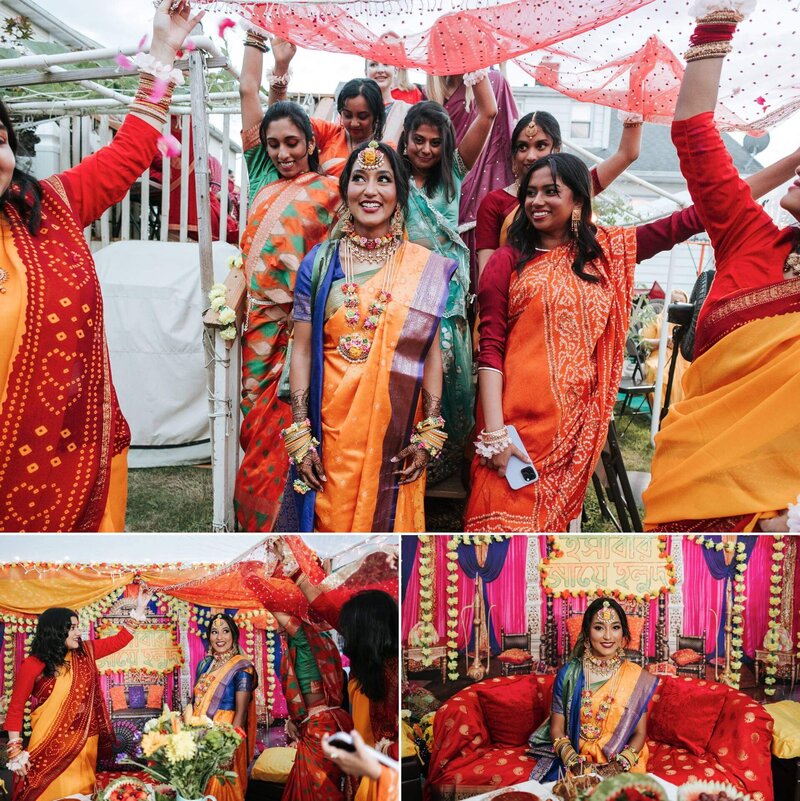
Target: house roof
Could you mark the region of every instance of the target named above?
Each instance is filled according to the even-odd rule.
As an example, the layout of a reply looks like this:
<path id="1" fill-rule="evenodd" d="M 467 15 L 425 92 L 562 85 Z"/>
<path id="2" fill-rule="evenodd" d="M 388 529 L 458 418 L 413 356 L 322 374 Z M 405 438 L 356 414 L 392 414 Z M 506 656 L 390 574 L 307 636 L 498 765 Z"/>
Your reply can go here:
<path id="1" fill-rule="evenodd" d="M 103 47 L 103 45 L 68 26 L 64 22 L 30 0 L 3 0 L 3 5 L 16 14 L 28 17 L 35 26 L 43 30 L 57 42 L 71 49 L 80 50 L 93 49 Z"/>
<path id="2" fill-rule="evenodd" d="M 633 173 L 666 172 L 680 173 L 680 165 L 675 147 L 671 140 L 670 128 L 668 126 L 645 123 L 642 134 L 642 142 L 640 156 L 631 167 Z M 736 168 L 740 174 L 749 175 L 762 169 L 762 165 L 728 134 L 723 134 L 722 138 L 734 161 Z M 609 144 L 609 148 L 586 148 L 602 158 L 607 158 L 615 152 L 622 132 L 622 123 L 615 112 L 611 114 Z"/>

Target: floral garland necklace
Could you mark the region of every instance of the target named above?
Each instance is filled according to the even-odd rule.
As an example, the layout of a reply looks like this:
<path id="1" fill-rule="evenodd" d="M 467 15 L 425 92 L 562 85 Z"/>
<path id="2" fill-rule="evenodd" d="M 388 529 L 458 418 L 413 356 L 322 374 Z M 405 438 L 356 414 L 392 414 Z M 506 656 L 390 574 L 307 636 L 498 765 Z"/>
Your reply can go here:
<path id="1" fill-rule="evenodd" d="M 392 298 L 391 291 L 400 258 L 401 242 L 398 238 L 389 234 L 377 239 L 369 239 L 348 233 L 340 242 L 340 254 L 345 276 L 345 281 L 341 288 L 344 296 L 345 322 L 354 332 L 340 336 L 338 349 L 343 358 L 350 363 L 360 363 L 367 360 L 372 346 L 372 339 L 367 332 L 374 332 L 377 328 L 379 320 Z M 354 281 L 353 258 L 376 264 L 386 261 L 381 288 L 376 291 L 376 298 L 369 304 L 365 318 L 361 321 L 359 285 Z M 360 322 L 364 333 L 356 331 Z"/>
<path id="2" fill-rule="evenodd" d="M 237 649 L 235 646 L 227 651 L 220 653 L 215 653 L 213 656 L 213 661 L 210 670 L 213 671 L 217 670 L 230 661 L 233 657 L 237 655 Z"/>
<path id="3" fill-rule="evenodd" d="M 622 658 L 618 655 L 607 659 L 600 659 L 587 652 L 583 659 L 584 685 L 580 699 L 580 738 L 589 742 L 597 740 L 602 734 L 604 723 L 614 702 L 621 675 Z M 601 675 L 613 675 L 613 682 L 606 695 L 600 702 L 596 713 L 593 712 L 593 693 L 590 687 L 589 675 L 591 672 Z"/>

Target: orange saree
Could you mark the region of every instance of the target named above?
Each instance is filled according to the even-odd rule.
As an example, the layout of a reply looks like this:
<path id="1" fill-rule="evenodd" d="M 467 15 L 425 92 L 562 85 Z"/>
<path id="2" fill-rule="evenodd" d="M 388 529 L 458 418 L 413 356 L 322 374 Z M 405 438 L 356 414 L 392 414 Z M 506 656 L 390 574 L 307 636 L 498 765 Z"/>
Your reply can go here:
<path id="1" fill-rule="evenodd" d="M 230 705 L 231 701 L 235 706 L 235 689 L 234 684 L 237 672 L 244 671 L 253 676 L 253 689 L 255 689 L 257 679 L 253 665 L 245 656 L 236 655 L 217 670 L 212 670 L 208 658 L 204 659 L 198 667 L 198 676 L 193 693 L 193 713 L 198 716 L 206 715 L 216 722 L 232 723 L 235 715 L 235 708 L 221 708 Z M 248 711 L 246 737 L 234 754 L 232 767 L 238 778 L 232 783 L 221 784 L 217 779 L 212 778 L 206 788 L 206 793 L 215 797 L 219 801 L 244 801 L 248 783 L 248 769 L 254 753 L 257 721 L 256 720 L 254 694 L 252 694 Z"/>
<path id="2" fill-rule="evenodd" d="M 252 128 L 242 133 L 251 186 L 260 187 L 252 202 L 241 244 L 248 284 L 246 323 L 242 341 L 242 421 L 240 441 L 244 453 L 235 486 L 235 504 L 238 526 L 244 531 L 272 531 L 278 516 L 288 474 L 288 460 L 279 439 L 280 431 L 291 423 L 290 406 L 277 396 L 292 329 L 291 316 L 296 272 L 304 255 L 326 236 L 339 204 L 339 195 L 335 180 L 312 172 L 268 183 L 271 163 Z"/>
<path id="3" fill-rule="evenodd" d="M 472 466 L 472 487 L 465 518 L 466 531 L 563 531 L 580 512 L 586 488 L 605 441 L 621 375 L 631 301 L 636 252 L 635 229 L 608 227 L 596 231 L 604 255 L 584 268 L 601 279 L 596 284 L 580 279 L 571 269 L 573 254 L 570 246 L 561 246 L 535 259 L 512 276 L 509 292 L 509 326 L 504 363 L 503 414 L 505 422 L 515 426 L 540 476 L 537 482 L 513 491 L 505 479 L 475 459 Z"/>
<path id="4" fill-rule="evenodd" d="M 414 424 L 422 418 L 420 400 L 424 362 L 441 318 L 454 263 L 407 241 L 400 257 L 402 265 L 391 288 L 391 298 L 375 329 L 369 354 L 363 361 L 349 361 L 339 350 L 340 338 L 354 331 L 346 323 L 342 304 L 327 318 L 326 306 L 333 282 L 342 277 L 336 242 L 326 248 L 325 276 L 313 301 L 312 342 L 319 373 L 312 363 L 311 425 L 321 425 L 321 456 L 328 480 L 323 493 L 308 493 L 302 500 L 307 503 L 310 495 L 316 503 L 301 514 L 301 527 L 313 516 L 314 531 L 424 531 L 424 477 L 399 487 L 394 474 L 399 464 L 389 461 L 409 443 Z M 382 284 L 383 268 L 360 284 L 359 297 L 361 319 L 367 318 L 367 309 Z M 298 303 L 302 294 L 298 278 Z"/>

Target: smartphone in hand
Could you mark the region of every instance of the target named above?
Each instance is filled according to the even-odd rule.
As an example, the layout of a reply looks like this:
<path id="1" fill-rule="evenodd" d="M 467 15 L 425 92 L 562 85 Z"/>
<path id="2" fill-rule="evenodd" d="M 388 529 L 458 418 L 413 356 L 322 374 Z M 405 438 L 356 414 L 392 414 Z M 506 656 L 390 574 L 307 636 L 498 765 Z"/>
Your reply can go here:
<path id="1" fill-rule="evenodd" d="M 505 477 L 511 489 L 517 490 L 537 481 L 539 477 L 536 468 L 532 463 L 528 463 L 515 456 L 511 456 L 507 465 Z M 527 451 L 519 435 L 514 426 L 507 425 L 508 436 L 512 444 L 521 452 L 527 455 Z"/>

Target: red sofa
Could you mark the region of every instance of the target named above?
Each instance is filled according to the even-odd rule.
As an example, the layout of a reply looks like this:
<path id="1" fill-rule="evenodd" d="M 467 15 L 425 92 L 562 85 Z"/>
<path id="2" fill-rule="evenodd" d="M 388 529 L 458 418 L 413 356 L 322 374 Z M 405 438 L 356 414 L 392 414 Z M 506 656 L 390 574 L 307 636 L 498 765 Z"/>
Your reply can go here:
<path id="1" fill-rule="evenodd" d="M 648 771 L 676 785 L 695 780 L 726 781 L 752 796 L 753 801 L 773 801 L 770 753 L 772 718 L 748 696 L 723 684 L 687 677 L 662 677 L 648 708 Z M 536 760 L 528 755 L 527 739 L 550 712 L 554 675 L 524 675 L 484 680 L 458 693 L 439 708 L 434 718 L 434 739 L 426 786 L 429 798 L 452 801 L 528 780 Z"/>

